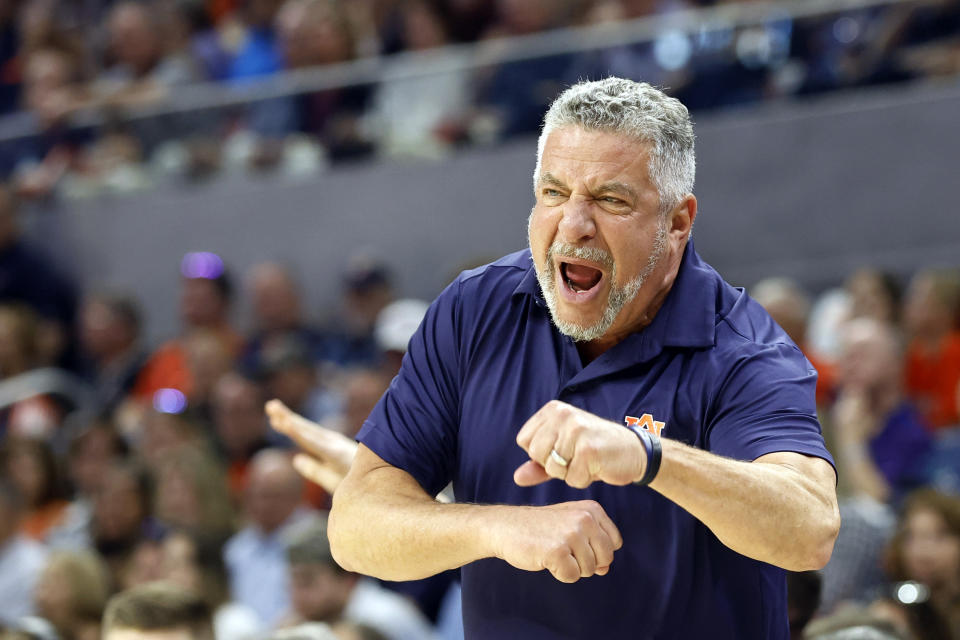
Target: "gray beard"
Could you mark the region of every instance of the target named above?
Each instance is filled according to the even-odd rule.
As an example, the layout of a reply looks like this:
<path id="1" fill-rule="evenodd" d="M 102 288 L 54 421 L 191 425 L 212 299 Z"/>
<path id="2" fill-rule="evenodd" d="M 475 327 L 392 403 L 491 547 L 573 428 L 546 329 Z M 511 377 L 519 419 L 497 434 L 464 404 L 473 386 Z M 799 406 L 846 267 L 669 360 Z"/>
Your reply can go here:
<path id="1" fill-rule="evenodd" d="M 606 334 L 624 307 L 634 299 L 659 262 L 666 249 L 666 226 L 661 219 L 658 226 L 653 248 L 646 264 L 640 274 L 624 285 L 611 284 L 606 307 L 600 320 L 593 325 L 585 326 L 560 319 L 557 308 L 555 266 L 554 257 L 573 257 L 592 261 L 602 265 L 609 270 L 611 283 L 616 283 L 617 267 L 610 253 L 599 248 L 585 248 L 558 241 L 553 243 L 547 251 L 545 270 L 542 272 L 534 265 L 538 281 L 553 322 L 560 332 L 578 342 L 587 342 L 599 339 Z"/>

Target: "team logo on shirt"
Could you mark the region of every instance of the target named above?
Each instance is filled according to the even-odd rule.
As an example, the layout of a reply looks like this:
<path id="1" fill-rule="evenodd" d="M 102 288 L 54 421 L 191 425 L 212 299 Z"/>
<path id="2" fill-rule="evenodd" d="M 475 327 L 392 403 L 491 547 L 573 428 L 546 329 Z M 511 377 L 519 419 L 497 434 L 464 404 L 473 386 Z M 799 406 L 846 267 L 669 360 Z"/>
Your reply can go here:
<path id="1" fill-rule="evenodd" d="M 654 420 L 652 414 L 648 413 L 644 413 L 639 418 L 631 416 L 625 416 L 625 422 L 628 426 L 635 427 L 633 426 L 639 427 L 659 437 L 665 426 L 665 422 Z"/>

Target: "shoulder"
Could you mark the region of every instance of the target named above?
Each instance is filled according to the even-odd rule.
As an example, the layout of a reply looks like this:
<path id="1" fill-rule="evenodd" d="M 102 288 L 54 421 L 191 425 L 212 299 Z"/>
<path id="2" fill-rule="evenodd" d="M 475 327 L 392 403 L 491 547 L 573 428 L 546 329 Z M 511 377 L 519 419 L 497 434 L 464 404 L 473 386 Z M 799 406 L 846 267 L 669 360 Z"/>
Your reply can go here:
<path id="1" fill-rule="evenodd" d="M 533 266 L 529 250 L 523 250 L 505 256 L 494 262 L 461 272 L 444 290 L 433 303 L 432 307 L 438 312 L 444 309 L 454 314 L 458 320 L 475 320 L 493 316 L 503 316 L 514 295 L 523 291 L 525 282 L 529 279 Z M 464 329 L 471 328 L 465 325 Z"/>
<path id="2" fill-rule="evenodd" d="M 510 296 L 516 289 L 532 266 L 532 258 L 529 250 L 525 249 L 507 255 L 496 261 L 463 272 L 455 279 L 454 283 L 460 291 L 473 295 L 492 296 Z"/>
<path id="3" fill-rule="evenodd" d="M 812 370 L 813 368 L 800 349 L 786 333 L 771 317 L 761 305 L 750 297 L 744 289 L 733 287 L 723 281 L 721 288 L 716 330 L 716 345 L 718 354 L 722 354 L 729 361 L 770 357 L 785 365 L 791 365 L 803 370 Z"/>
<path id="4" fill-rule="evenodd" d="M 238 561 L 240 556 L 250 551 L 257 540 L 251 526 L 242 529 L 229 538 L 224 546 L 224 555 L 227 562 Z"/>

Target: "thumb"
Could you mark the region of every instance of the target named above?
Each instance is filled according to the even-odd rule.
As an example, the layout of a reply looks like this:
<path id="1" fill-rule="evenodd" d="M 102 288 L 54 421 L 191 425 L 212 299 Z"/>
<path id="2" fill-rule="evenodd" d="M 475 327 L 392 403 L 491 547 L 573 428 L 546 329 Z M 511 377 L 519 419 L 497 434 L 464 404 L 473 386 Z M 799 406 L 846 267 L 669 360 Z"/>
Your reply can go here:
<path id="1" fill-rule="evenodd" d="M 514 473 L 514 480 L 517 485 L 522 486 L 533 486 L 547 481 L 552 479 L 540 464 L 531 460 L 526 462 L 516 469 Z"/>

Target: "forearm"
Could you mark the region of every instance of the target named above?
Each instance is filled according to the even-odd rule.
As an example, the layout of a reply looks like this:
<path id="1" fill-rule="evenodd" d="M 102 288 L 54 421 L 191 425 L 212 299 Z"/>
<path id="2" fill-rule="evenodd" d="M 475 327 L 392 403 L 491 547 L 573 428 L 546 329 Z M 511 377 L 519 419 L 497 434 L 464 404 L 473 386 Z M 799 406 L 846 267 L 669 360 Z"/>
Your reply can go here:
<path id="1" fill-rule="evenodd" d="M 651 487 L 686 510 L 706 525 L 726 545 L 741 554 L 791 570 L 819 569 L 828 561 L 839 525 L 839 516 L 834 497 L 825 493 L 820 482 L 787 465 L 732 460 L 664 438 L 662 466 Z"/>
<path id="2" fill-rule="evenodd" d="M 378 491 L 348 476 L 334 495 L 328 533 L 334 558 L 345 569 L 388 580 L 412 580 L 426 577 L 496 554 L 491 535 L 493 521 L 504 516 L 498 512 L 510 507 L 464 504 L 444 504 L 436 502 L 424 493 L 406 488 L 389 492 Z"/>

